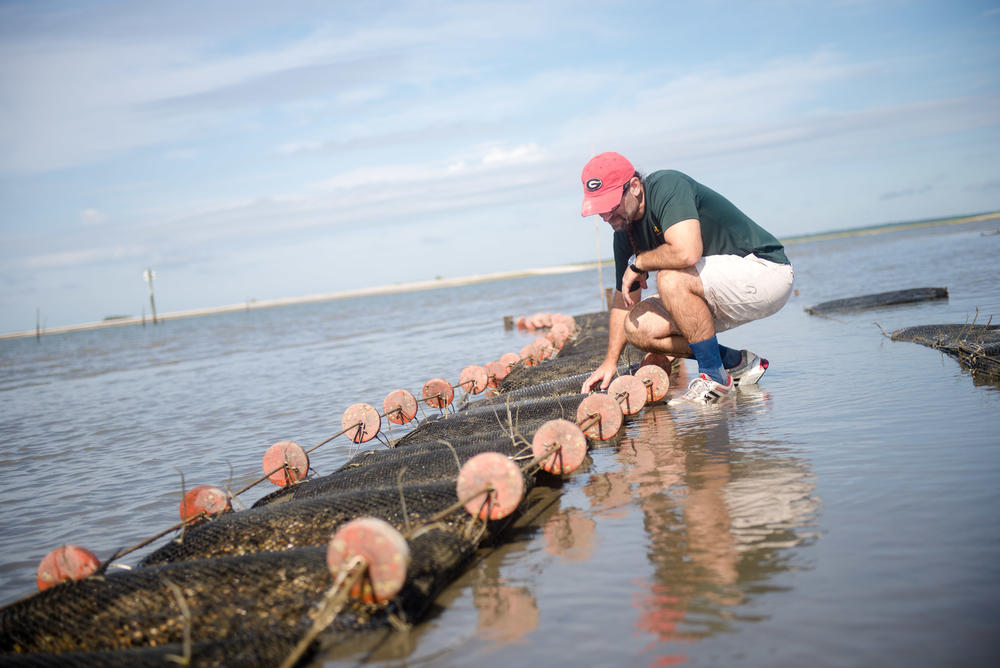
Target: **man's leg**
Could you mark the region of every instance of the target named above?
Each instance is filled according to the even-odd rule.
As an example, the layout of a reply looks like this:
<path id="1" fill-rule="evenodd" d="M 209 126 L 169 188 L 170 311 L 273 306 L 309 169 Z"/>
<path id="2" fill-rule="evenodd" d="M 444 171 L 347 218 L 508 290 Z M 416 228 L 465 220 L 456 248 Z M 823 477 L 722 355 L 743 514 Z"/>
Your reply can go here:
<path id="1" fill-rule="evenodd" d="M 656 295 L 643 300 L 630 311 L 625 321 L 624 331 L 628 342 L 637 347 L 648 352 L 654 352 L 676 357 L 692 358 L 693 354 L 686 339 L 680 332 Z"/>
<path id="2" fill-rule="evenodd" d="M 728 376 L 724 370 L 715 333 L 711 312 L 705 300 L 704 290 L 699 275 L 692 268 L 684 270 L 662 270 L 657 273 L 658 297 L 645 300 L 630 312 L 625 325 L 626 338 L 634 345 L 643 349 L 678 356 L 693 357 L 698 361 L 699 371 L 718 383 L 725 386 L 729 384 Z"/>
<path id="3" fill-rule="evenodd" d="M 786 303 L 791 294 L 794 277 L 791 266 L 773 263 L 751 255 L 746 257 L 728 256 L 712 256 L 702 259 L 698 266 L 700 277 L 705 290 L 711 297 L 707 299 L 714 317 L 716 331 L 723 331 L 773 314 Z M 719 344 L 723 365 L 737 386 L 754 385 L 768 368 L 769 362 L 749 351 L 729 348 Z"/>
<path id="4" fill-rule="evenodd" d="M 729 348 L 719 343 L 720 354 L 723 364 L 726 369 L 734 368 L 741 364 L 742 360 L 742 355 L 741 350 Z"/>

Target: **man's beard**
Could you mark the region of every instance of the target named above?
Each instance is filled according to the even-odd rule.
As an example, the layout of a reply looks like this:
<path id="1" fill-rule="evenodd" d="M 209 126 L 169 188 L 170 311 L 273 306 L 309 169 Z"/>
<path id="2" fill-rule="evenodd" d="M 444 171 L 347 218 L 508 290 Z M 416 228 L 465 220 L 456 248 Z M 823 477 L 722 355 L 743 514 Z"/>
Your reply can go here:
<path id="1" fill-rule="evenodd" d="M 626 220 L 623 216 L 619 216 L 612 219 L 609 223 L 616 232 L 622 232 L 626 231 L 631 224 L 631 221 Z"/>
<path id="2" fill-rule="evenodd" d="M 615 231 L 619 232 L 623 232 L 627 230 L 634 224 L 635 220 L 628 218 L 625 214 L 637 216 L 642 207 L 644 196 L 644 191 L 640 190 L 639 196 L 635 198 L 636 202 L 635 210 L 631 212 L 624 212 L 613 217 L 608 221 Z"/>

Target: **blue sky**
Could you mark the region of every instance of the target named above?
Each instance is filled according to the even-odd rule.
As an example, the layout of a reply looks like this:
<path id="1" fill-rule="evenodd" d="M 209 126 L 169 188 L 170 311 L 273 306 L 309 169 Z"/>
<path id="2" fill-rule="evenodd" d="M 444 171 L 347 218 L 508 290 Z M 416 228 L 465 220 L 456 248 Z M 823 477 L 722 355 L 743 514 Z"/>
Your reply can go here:
<path id="1" fill-rule="evenodd" d="M 412 281 L 588 261 L 596 258 L 595 219 L 581 219 L 579 171 L 593 153 L 617 149 L 644 171 L 677 168 L 721 192 L 778 237 L 881 223 L 1000 209 L 1000 2 L 923 2 L 902 0 L 626 2 L 240 2 L 0 2 L 0 332 L 34 328 L 36 307 L 47 326 L 99 320 L 109 314 L 140 315 L 147 298 L 142 269 L 156 270 L 157 307 L 163 312 Z M 610 227 L 600 224 L 603 255 L 610 255 Z"/>

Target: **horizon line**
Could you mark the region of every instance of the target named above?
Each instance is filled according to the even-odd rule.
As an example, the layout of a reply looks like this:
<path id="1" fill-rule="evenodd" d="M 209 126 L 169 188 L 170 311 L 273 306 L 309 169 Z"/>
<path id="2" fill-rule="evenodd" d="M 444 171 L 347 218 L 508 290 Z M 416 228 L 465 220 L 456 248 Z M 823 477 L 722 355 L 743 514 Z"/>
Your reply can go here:
<path id="1" fill-rule="evenodd" d="M 156 320 L 168 320 L 254 309 L 313 303 L 358 297 L 421 291 L 522 277 L 579 272 L 612 262 L 612 258 L 531 269 L 515 270 L 450 278 L 440 278 L 300 296 L 260 300 L 252 299 L 241 303 L 171 312 L 156 316 Z M 869 226 L 797 236 L 780 240 L 783 245 L 847 237 L 879 234 L 893 231 L 943 225 L 970 223 L 1000 218 L 1000 211 L 905 222 L 886 223 Z M 56 334 L 129 325 L 145 325 L 146 314 L 139 316 L 110 316 L 100 321 L 0 333 L 0 340 Z"/>

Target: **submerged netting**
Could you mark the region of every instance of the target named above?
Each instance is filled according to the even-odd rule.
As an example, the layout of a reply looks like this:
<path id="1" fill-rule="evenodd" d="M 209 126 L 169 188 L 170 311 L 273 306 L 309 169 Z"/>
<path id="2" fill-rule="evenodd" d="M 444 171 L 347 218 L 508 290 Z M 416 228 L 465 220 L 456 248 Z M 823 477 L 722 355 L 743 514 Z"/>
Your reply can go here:
<path id="1" fill-rule="evenodd" d="M 363 492 L 379 489 L 394 490 L 431 482 L 446 481 L 453 483 L 463 464 L 474 456 L 483 452 L 499 452 L 512 457 L 524 454 L 525 446 L 512 444 L 510 439 L 494 440 L 454 444 L 444 441 L 426 443 L 404 451 L 397 448 L 359 454 L 333 473 L 281 489 L 261 499 L 255 504 L 255 508 L 296 499 L 304 499 L 353 492 Z M 458 499 L 452 498 L 450 504 Z"/>
<path id="2" fill-rule="evenodd" d="M 948 299 L 947 287 L 922 287 L 864 295 L 855 297 L 832 300 L 805 308 L 806 312 L 815 315 L 881 308 L 925 301 Z"/>
<path id="3" fill-rule="evenodd" d="M 607 351 L 608 317 L 604 312 L 577 317 L 577 324 L 582 328 L 571 347 L 564 348 L 556 358 L 537 366 L 516 365 L 500 384 L 498 390 L 503 394 L 521 392 L 532 393 L 530 389 L 550 382 L 553 386 L 552 394 L 578 393 L 583 382 L 602 362 Z M 628 343 L 620 358 L 624 366 L 619 373 L 627 373 L 626 369 L 636 367 L 646 353 Z M 538 392 L 548 392 L 548 388 L 539 388 Z M 532 396 L 545 396 L 543 393 Z"/>
<path id="4" fill-rule="evenodd" d="M 349 598 L 323 632 L 326 645 L 348 642 L 359 630 L 413 624 L 485 540 L 497 539 L 513 516 L 497 520 L 483 520 L 461 508 L 455 482 L 463 465 L 481 452 L 496 452 L 522 465 L 525 490 L 533 486 L 530 439 L 543 424 L 556 418 L 577 422 L 577 410 L 585 396 L 578 393 L 583 379 L 602 361 L 607 340 L 606 313 L 578 317 L 576 337 L 553 359 L 532 367 L 516 365 L 499 395 L 423 422 L 389 449 L 362 452 L 328 476 L 304 480 L 262 498 L 250 509 L 222 514 L 192 525 L 148 555 L 135 570 L 113 571 L 58 585 L 0 609 L 0 652 L 10 665 L 158 665 L 178 659 L 192 665 L 279 665 L 308 633 L 333 581 L 325 556 L 331 533 L 358 517 L 377 517 L 403 533 L 411 558 L 403 588 L 386 603 L 376 604 Z"/>
<path id="5" fill-rule="evenodd" d="M 148 566 L 65 583 L 0 610 L 0 652 L 58 652 L 80 650 L 98 651 L 182 643 L 187 635 L 192 643 L 209 643 L 238 635 L 288 639 L 302 636 L 311 625 L 310 614 L 331 584 L 324 548 L 301 547 L 278 552 L 265 552 Z M 431 601 L 433 595 L 452 578 L 456 570 L 475 550 L 476 542 L 443 526 L 436 526 L 410 539 L 411 562 L 406 585 L 388 607 L 353 601 L 335 620 L 330 630 L 343 632 L 387 625 L 391 615 L 403 623 L 415 622 Z"/>
<path id="6" fill-rule="evenodd" d="M 170 643 L 161 645 L 105 650 L 75 650 L 63 652 L 3 654 L 3 665 L 14 668 L 91 668 L 98 666 L 105 668 L 138 668 L 186 665 L 225 668 L 258 668 L 262 666 L 279 666 L 296 645 L 298 635 L 292 634 L 282 634 L 272 630 L 265 636 L 253 633 L 238 633 L 224 639 L 192 643 Z"/>
<path id="7" fill-rule="evenodd" d="M 501 395 L 485 403 L 475 405 L 453 415 L 428 420 L 398 441 L 397 447 L 404 448 L 417 444 L 457 438 L 470 433 L 486 434 L 494 439 L 501 437 L 508 439 L 519 436 L 528 440 L 540 426 L 552 418 L 575 419 L 577 408 L 586 395 L 563 396 L 509 400 Z"/>
<path id="8" fill-rule="evenodd" d="M 502 397 L 508 400 L 516 400 L 533 397 L 550 397 L 554 396 L 576 394 L 580 392 L 583 382 L 588 379 L 594 369 L 588 371 L 550 380 L 544 380 L 535 384 L 523 384 L 526 378 L 538 377 L 542 374 L 533 375 L 521 373 L 509 384 L 506 378 L 501 385 Z M 625 375 L 634 373 L 639 367 L 638 363 L 620 365 L 617 370 L 617 375 Z M 496 404 L 495 397 L 475 402 L 469 405 L 481 405 L 485 403 Z M 551 370 L 546 368 L 538 371 L 546 371 L 546 375 L 550 375 Z M 595 369 L 600 362 L 594 364 Z"/>
<path id="9" fill-rule="evenodd" d="M 1000 325 L 952 324 L 924 325 L 905 328 L 894 331 L 890 338 L 895 341 L 910 341 L 941 350 L 956 358 L 963 367 L 992 382 L 1000 381 Z"/>
<path id="10" fill-rule="evenodd" d="M 143 565 L 147 565 L 227 555 L 251 554 L 256 552 L 286 550 L 304 546 L 325 546 L 333 532 L 351 519 L 363 516 L 381 518 L 402 532 L 424 522 L 458 502 L 454 480 L 458 474 L 453 457 L 450 465 L 453 471 L 450 479 L 436 482 L 416 483 L 404 482 L 398 487 L 359 486 L 341 491 L 334 490 L 256 507 L 242 512 L 227 514 L 188 529 L 181 538 L 170 542 L 143 559 Z M 439 524 L 458 535 L 485 530 L 479 526 L 470 524 L 468 514 L 460 508 L 438 520 Z"/>

